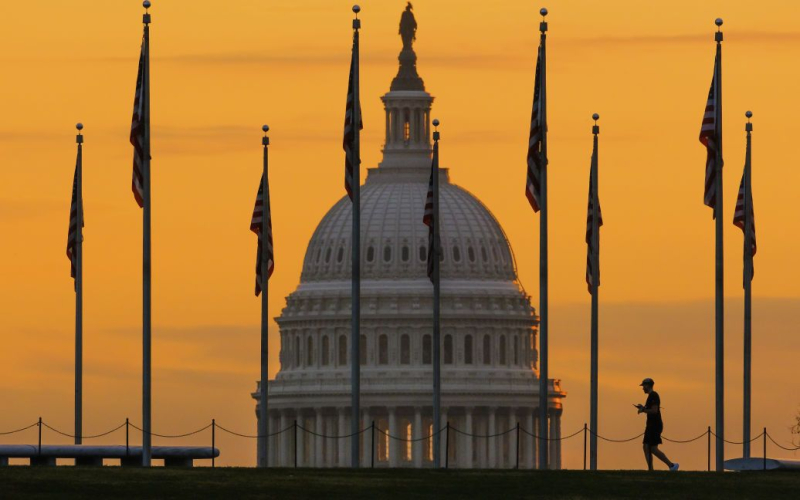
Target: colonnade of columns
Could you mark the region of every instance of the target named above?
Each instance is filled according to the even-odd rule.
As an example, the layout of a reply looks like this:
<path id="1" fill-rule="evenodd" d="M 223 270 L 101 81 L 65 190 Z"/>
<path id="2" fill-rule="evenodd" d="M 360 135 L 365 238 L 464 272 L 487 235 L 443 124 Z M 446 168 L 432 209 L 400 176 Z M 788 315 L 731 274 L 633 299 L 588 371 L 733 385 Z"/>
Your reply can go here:
<path id="1" fill-rule="evenodd" d="M 443 462 L 447 445 L 449 467 L 456 468 L 515 468 L 519 452 L 519 468 L 538 468 L 537 444 L 535 436 L 538 432 L 538 409 L 491 406 L 443 407 L 441 420 L 450 424 L 449 439 L 443 430 L 441 442 Z M 280 410 L 271 412 L 269 426 L 271 434 L 283 431 L 268 438 L 269 466 L 293 467 L 296 461 L 298 467 L 348 467 L 350 463 L 350 414 L 348 408 L 319 407 L 300 410 Z M 419 468 L 432 466 L 432 420 L 430 407 L 386 406 L 362 409 L 361 460 L 362 467 L 415 467 Z M 551 408 L 549 412 L 548 432 L 549 468 L 561 469 L 561 408 Z M 520 428 L 519 436 L 516 429 L 518 423 Z M 371 427 L 375 423 L 374 434 Z"/>

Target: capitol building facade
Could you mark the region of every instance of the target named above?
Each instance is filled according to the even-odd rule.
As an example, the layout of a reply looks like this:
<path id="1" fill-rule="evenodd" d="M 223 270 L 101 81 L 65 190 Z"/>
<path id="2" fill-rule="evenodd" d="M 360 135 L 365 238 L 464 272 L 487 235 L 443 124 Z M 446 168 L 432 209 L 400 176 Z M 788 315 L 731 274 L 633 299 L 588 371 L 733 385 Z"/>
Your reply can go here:
<path id="1" fill-rule="evenodd" d="M 383 97 L 386 132 L 382 163 L 369 171 L 361 190 L 361 387 L 362 465 L 381 467 L 432 467 L 433 457 L 432 422 L 432 286 L 426 274 L 428 229 L 422 221 L 431 161 L 431 108 L 433 101 L 416 69 L 416 56 L 410 43 L 403 43 L 398 74 Z M 512 249 L 498 221 L 476 197 L 450 181 L 449 169 L 443 168 L 440 175 L 441 281 L 441 375 L 442 423 L 449 422 L 448 458 L 450 468 L 514 468 L 518 451 L 521 468 L 538 467 L 537 444 L 529 433 L 506 432 L 518 426 L 537 435 L 539 411 L 538 382 L 537 317 L 529 298 L 519 283 Z M 322 219 L 308 244 L 299 285 L 277 319 L 281 335 L 280 371 L 268 385 L 270 433 L 297 425 L 307 431 L 287 432 L 268 438 L 269 465 L 319 467 L 344 467 L 350 465 L 350 438 L 319 437 L 351 434 L 350 390 L 351 240 L 352 204 L 346 194 Z M 548 408 L 550 468 L 561 467 L 560 436 L 563 392 L 558 380 L 550 380 Z M 369 428 L 374 421 L 376 429 L 373 440 Z M 258 408 L 258 388 L 252 395 Z"/>

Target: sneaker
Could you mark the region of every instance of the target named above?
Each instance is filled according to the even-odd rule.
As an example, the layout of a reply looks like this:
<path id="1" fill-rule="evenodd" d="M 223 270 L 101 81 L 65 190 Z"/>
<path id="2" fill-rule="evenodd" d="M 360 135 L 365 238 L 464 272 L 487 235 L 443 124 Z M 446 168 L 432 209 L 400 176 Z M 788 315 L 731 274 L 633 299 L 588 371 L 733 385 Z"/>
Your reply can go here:
<path id="1" fill-rule="evenodd" d="M 678 471 L 679 469 L 679 464 L 677 463 L 673 463 L 673 465 L 668 469 L 671 471 Z"/>

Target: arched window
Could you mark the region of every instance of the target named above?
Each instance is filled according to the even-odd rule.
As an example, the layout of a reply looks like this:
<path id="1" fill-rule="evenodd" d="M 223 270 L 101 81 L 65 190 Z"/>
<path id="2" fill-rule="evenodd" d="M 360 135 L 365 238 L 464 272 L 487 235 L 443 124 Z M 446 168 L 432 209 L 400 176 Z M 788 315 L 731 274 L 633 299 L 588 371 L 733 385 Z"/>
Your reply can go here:
<path id="1" fill-rule="evenodd" d="M 419 259 L 421 262 L 425 262 L 427 257 L 427 250 L 426 246 L 422 245 L 419 248 Z"/>
<path id="2" fill-rule="evenodd" d="M 404 365 L 410 364 L 410 337 L 408 334 L 404 334 L 401 336 L 400 357 L 400 363 Z"/>
<path id="3" fill-rule="evenodd" d="M 499 341 L 499 364 L 504 365 L 506 364 L 507 359 L 506 339 L 505 335 L 501 335 Z"/>
<path id="4" fill-rule="evenodd" d="M 473 339 L 472 335 L 466 335 L 464 339 L 464 362 L 469 365 L 473 364 Z"/>
<path id="5" fill-rule="evenodd" d="M 432 363 L 432 346 L 431 335 L 427 334 L 423 336 L 423 356 L 422 363 L 428 365 Z"/>
<path id="6" fill-rule="evenodd" d="M 316 253 L 316 257 L 315 259 L 316 263 L 318 263 L 320 262 L 321 254 L 321 248 L 318 248 Z"/>
<path id="7" fill-rule="evenodd" d="M 360 365 L 367 365 L 367 339 L 366 335 L 362 334 L 360 336 L 359 351 L 360 349 Z"/>
<path id="8" fill-rule="evenodd" d="M 458 246 L 454 246 L 453 249 L 453 258 L 455 262 L 460 262 L 461 258 L 460 248 Z"/>
<path id="9" fill-rule="evenodd" d="M 474 250 L 472 246 L 469 246 L 468 249 L 468 255 L 469 261 L 474 263 L 475 262 L 475 258 L 476 256 Z"/>
<path id="10" fill-rule="evenodd" d="M 410 255 L 409 247 L 407 246 L 403 246 L 401 255 L 403 263 L 404 262 L 408 262 Z"/>
<path id="11" fill-rule="evenodd" d="M 347 337 L 344 335 L 340 335 L 338 341 L 338 365 L 342 366 L 347 364 Z"/>
<path id="12" fill-rule="evenodd" d="M 369 246 L 367 250 L 367 252 L 366 256 L 367 262 L 373 262 L 374 258 L 374 248 L 373 246 Z"/>
<path id="13" fill-rule="evenodd" d="M 481 249 L 481 254 L 483 262 L 487 262 L 488 260 L 488 255 L 485 247 L 482 246 Z"/>
<path id="14" fill-rule="evenodd" d="M 344 254 L 344 248 L 342 247 L 340 247 L 337 253 L 337 262 L 340 263 L 342 262 Z"/>
<path id="15" fill-rule="evenodd" d="M 387 335 L 383 334 L 379 336 L 379 355 L 378 364 L 383 365 L 388 365 L 388 339 Z"/>
<path id="16" fill-rule="evenodd" d="M 519 336 L 515 335 L 513 338 L 513 361 L 514 365 L 519 365 Z"/>
<path id="17" fill-rule="evenodd" d="M 387 245 L 384 248 L 383 254 L 383 258 L 384 262 L 388 262 L 387 263 L 391 261 L 392 251 L 392 250 L 391 246 Z"/>
<path id="18" fill-rule="evenodd" d="M 483 365 L 491 365 L 492 360 L 491 345 L 491 339 L 489 335 L 485 335 L 483 338 Z"/>
<path id="19" fill-rule="evenodd" d="M 325 263 L 329 263 L 330 261 L 332 250 L 330 247 L 326 250 L 325 259 Z"/>
<path id="20" fill-rule="evenodd" d="M 307 366 L 312 367 L 310 366 L 314 366 L 314 362 L 313 341 L 313 337 L 309 336 L 307 339 Z"/>
<path id="21" fill-rule="evenodd" d="M 299 336 L 295 336 L 295 347 L 294 351 L 295 359 L 295 367 L 300 367 L 301 361 L 301 352 L 300 347 L 301 343 L 300 338 Z"/>
<path id="22" fill-rule="evenodd" d="M 322 339 L 322 344 L 321 351 L 322 357 L 321 364 L 326 367 L 329 363 L 330 357 L 330 345 L 329 338 L 326 334 Z"/>
<path id="23" fill-rule="evenodd" d="M 444 338 L 444 364 L 453 364 L 453 339 L 452 335 L 447 334 Z"/>

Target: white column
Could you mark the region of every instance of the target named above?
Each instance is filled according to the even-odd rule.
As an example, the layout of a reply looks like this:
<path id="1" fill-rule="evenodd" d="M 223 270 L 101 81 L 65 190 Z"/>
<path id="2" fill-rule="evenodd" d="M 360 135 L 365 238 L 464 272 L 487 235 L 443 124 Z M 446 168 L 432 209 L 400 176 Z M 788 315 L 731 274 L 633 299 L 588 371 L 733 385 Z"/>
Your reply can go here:
<path id="1" fill-rule="evenodd" d="M 561 468 L 561 450 L 562 446 L 561 437 L 561 417 L 562 411 L 558 410 L 555 415 L 556 429 L 556 437 L 559 441 L 556 441 L 556 467 L 559 471 Z"/>
<path id="2" fill-rule="evenodd" d="M 509 408 L 509 419 L 508 423 L 510 432 L 507 434 L 509 444 L 508 448 L 509 452 L 508 468 L 513 468 L 516 466 L 517 446 L 517 416 L 514 408 Z"/>
<path id="3" fill-rule="evenodd" d="M 370 428 L 372 421 L 369 408 L 363 409 L 363 420 L 362 427 L 364 431 L 362 434 L 362 445 L 363 451 L 361 467 L 363 468 L 369 468 L 370 466 L 372 454 L 374 449 Z"/>
<path id="4" fill-rule="evenodd" d="M 279 447 L 280 452 L 278 461 L 273 465 L 280 466 L 287 466 L 290 456 L 288 437 L 291 437 L 291 431 L 285 431 L 278 435 L 280 444 Z M 274 432 L 281 431 L 289 427 L 287 411 L 283 409 L 280 413 L 280 428 Z"/>
<path id="5" fill-rule="evenodd" d="M 337 464 L 337 449 L 338 439 L 333 438 L 324 440 L 325 458 L 324 467 L 335 467 Z M 336 417 L 334 415 L 324 416 L 324 423 L 325 435 L 334 436 L 338 435 L 338 430 L 335 421 Z"/>
<path id="6" fill-rule="evenodd" d="M 555 414 L 555 410 L 550 409 L 548 413 L 549 419 L 549 455 L 550 459 L 548 465 L 548 469 L 557 469 L 557 453 L 558 441 L 556 441 L 557 437 L 557 419 Z"/>
<path id="7" fill-rule="evenodd" d="M 498 438 L 494 437 L 488 437 L 488 467 L 493 468 L 497 467 L 497 460 Z M 488 424 L 487 435 L 493 436 L 497 432 L 496 425 L 496 407 L 490 407 L 488 414 Z"/>
<path id="8" fill-rule="evenodd" d="M 440 436 L 441 458 L 441 466 L 443 469 L 447 460 L 447 455 L 449 452 L 448 447 L 452 448 L 453 443 L 448 442 L 448 437 L 447 433 L 448 431 L 446 428 L 448 420 L 448 410 L 446 407 L 441 409 L 441 425 L 443 429 Z M 452 440 L 453 438 L 453 434 L 451 431 L 449 438 Z"/>
<path id="9" fill-rule="evenodd" d="M 473 442 L 474 438 L 470 435 L 464 435 L 464 450 L 465 460 L 463 463 L 465 468 L 473 468 Z M 465 410 L 465 427 L 464 432 L 468 434 L 474 434 L 473 423 L 473 408 L 468 406 Z"/>
<path id="10" fill-rule="evenodd" d="M 389 429 L 388 431 L 390 436 L 388 440 L 388 450 L 389 466 L 393 468 L 398 467 L 398 454 L 400 442 L 392 437 L 399 437 L 396 412 L 396 407 L 388 407 L 389 425 Z"/>
<path id="11" fill-rule="evenodd" d="M 274 467 L 279 465 L 278 442 L 279 438 L 278 434 L 268 438 L 268 467 Z M 268 430 L 271 435 L 279 431 L 280 420 L 276 414 L 270 417 Z"/>
<path id="12" fill-rule="evenodd" d="M 318 436 L 324 434 L 323 417 L 321 408 L 315 408 L 315 415 L 314 419 L 315 425 L 315 432 L 317 436 L 314 436 L 314 455 L 312 463 L 317 467 L 321 467 L 324 465 L 323 444 L 323 438 Z"/>
<path id="13" fill-rule="evenodd" d="M 421 411 L 421 407 L 414 407 L 414 421 L 412 427 L 413 435 L 416 440 L 412 445 L 413 463 L 415 468 L 422 468 L 423 462 L 422 458 L 425 441 L 421 439 L 426 434 L 423 428 Z"/>
<path id="14" fill-rule="evenodd" d="M 305 441 L 307 437 L 307 433 L 301 428 L 305 428 L 305 419 L 302 413 L 298 412 L 296 419 L 298 426 L 303 427 L 298 429 L 297 430 L 297 442 L 296 446 L 297 454 L 297 462 L 299 468 L 305 466 L 306 460 L 305 445 Z"/>
<path id="15" fill-rule="evenodd" d="M 346 451 L 350 444 L 350 440 L 347 438 L 337 438 L 338 452 L 338 467 L 346 467 Z M 340 437 L 348 434 L 346 430 L 346 416 L 344 408 L 339 408 L 337 413 L 338 421 L 337 419 L 338 426 L 337 433 Z"/>
<path id="16" fill-rule="evenodd" d="M 536 434 L 534 420 L 534 410 L 526 410 L 527 417 L 526 420 L 526 429 L 529 433 L 526 433 L 526 447 L 525 462 L 526 468 L 531 469 L 535 467 L 536 442 L 531 434 Z"/>

